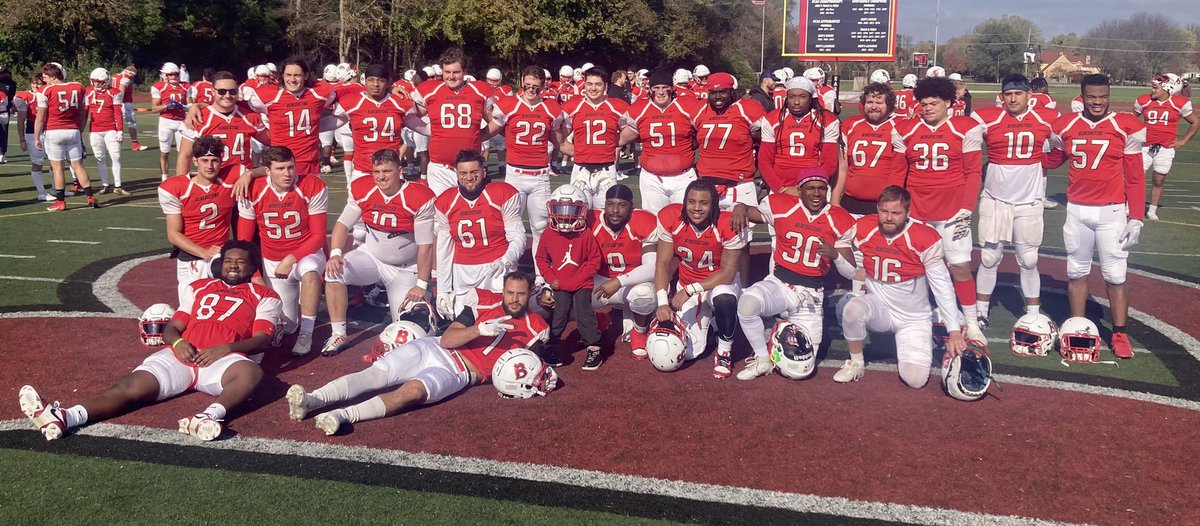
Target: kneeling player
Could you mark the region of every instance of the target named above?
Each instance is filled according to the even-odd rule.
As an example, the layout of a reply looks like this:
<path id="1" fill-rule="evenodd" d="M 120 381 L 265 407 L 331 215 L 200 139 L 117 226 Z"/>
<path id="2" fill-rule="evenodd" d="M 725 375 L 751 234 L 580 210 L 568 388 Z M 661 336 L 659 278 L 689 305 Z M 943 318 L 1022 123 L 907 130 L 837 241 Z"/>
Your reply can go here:
<path id="1" fill-rule="evenodd" d="M 656 263 L 657 219 L 648 211 L 634 208 L 632 190 L 624 184 L 617 184 L 606 192 L 604 210 L 592 210 L 592 232 L 600 247 L 601 260 L 599 270 L 595 277 L 593 292 L 593 308 L 608 305 L 616 306 L 625 310 L 627 326 L 625 330 L 635 359 L 646 359 L 647 328 L 655 308 L 653 282 Z"/>
<path id="2" fill-rule="evenodd" d="M 216 400 L 202 412 L 179 421 L 180 431 L 202 440 L 212 440 L 220 435 L 225 414 L 247 400 L 263 376 L 262 369 L 246 355 L 264 348 L 271 341 L 280 307 L 278 296 L 268 288 L 250 282 L 261 261 L 257 245 L 242 241 L 230 241 L 222 247 L 219 269 L 220 278 L 204 278 L 191 283 L 174 316 L 164 329 L 162 339 L 171 345 L 157 352 L 107 390 L 75 406 L 64 408 L 57 401 L 46 406 L 32 386 L 23 386 L 19 395 L 20 407 L 49 441 L 59 438 L 69 429 L 118 416 L 136 408 L 172 397 L 192 389 L 214 396 Z"/>
<path id="3" fill-rule="evenodd" d="M 504 277 L 502 305 L 483 311 L 477 317 L 472 309 L 464 309 L 442 336 L 421 338 L 388 352 L 366 369 L 341 377 L 310 393 L 306 393 L 302 386 L 294 385 L 288 391 L 289 418 L 300 421 L 311 411 L 367 393 L 391 387 L 396 388 L 357 404 L 316 415 L 315 424 L 328 435 L 335 434 L 343 423 L 353 423 L 395 415 L 418 406 L 436 403 L 470 386 L 485 383 L 490 379 L 495 362 L 509 349 L 528 348 L 535 352 L 547 339 L 548 327 L 543 319 L 526 311 L 533 280 L 527 273 L 511 272 Z"/>
<path id="4" fill-rule="evenodd" d="M 931 288 L 949 335 L 945 358 L 957 357 L 966 348 L 952 283 L 942 255 L 941 235 L 930 226 L 909 220 L 910 193 L 901 187 L 889 186 L 882 191 L 877 208 L 879 214 L 862 217 L 854 226 L 853 244 L 866 272 L 866 294 L 845 296 L 849 299 L 839 306 L 843 331 L 851 357 L 835 375 L 833 380 L 844 383 L 861 379 L 865 366 L 863 357 L 864 343 L 868 331 L 895 333 L 899 375 L 906 385 L 917 389 L 927 384 L 932 362 L 932 313 L 927 296 Z"/>
<path id="5" fill-rule="evenodd" d="M 285 146 L 272 146 L 265 153 L 269 177 L 255 180 L 247 199 L 239 201 L 239 239 L 250 241 L 254 235 L 256 222 L 264 257 L 262 273 L 269 285 L 280 297 L 285 325 L 279 332 L 290 334 L 299 327 L 299 335 L 292 350 L 292 354 L 303 355 L 311 351 L 312 335 L 322 290 L 321 277 L 325 273 L 326 259 L 324 252 L 328 193 L 325 183 L 315 175 L 297 176 L 292 151 Z"/>
<path id="6" fill-rule="evenodd" d="M 823 329 L 824 278 L 833 263 L 837 263 L 840 271 L 849 279 L 853 279 L 855 269 L 852 263 L 851 236 L 854 220 L 846 210 L 829 204 L 827 199 L 828 179 L 818 167 L 802 173 L 797 185 L 799 196 L 783 193 L 771 193 L 757 207 L 746 210 L 750 221 L 768 224 L 773 242 L 773 271 L 765 279 L 750 286 L 743 292 L 738 304 L 738 317 L 744 334 L 754 353 L 737 377 L 741 380 L 750 380 L 772 372 L 774 365 L 769 356 L 762 317 L 782 315 L 791 323 L 803 327 L 813 349 L 820 345 Z"/>
<path id="7" fill-rule="evenodd" d="M 735 230 L 730 221 L 731 215 L 719 210 L 720 197 L 715 187 L 703 179 L 688 184 L 683 205 L 673 204 L 666 206 L 659 214 L 659 240 L 654 282 L 658 307 L 655 315 L 659 321 L 670 321 L 678 314 L 687 329 L 687 345 L 684 358 L 690 360 L 703 353 L 707 345 L 707 334 L 711 322 L 715 321 L 718 339 L 713 372 L 714 378 L 727 378 L 732 372 L 732 345 L 737 323 L 737 303 L 741 290 L 737 273 L 738 263 L 748 239 L 748 232 Z M 675 296 L 668 297 L 672 258 L 679 258 L 679 279 Z"/>

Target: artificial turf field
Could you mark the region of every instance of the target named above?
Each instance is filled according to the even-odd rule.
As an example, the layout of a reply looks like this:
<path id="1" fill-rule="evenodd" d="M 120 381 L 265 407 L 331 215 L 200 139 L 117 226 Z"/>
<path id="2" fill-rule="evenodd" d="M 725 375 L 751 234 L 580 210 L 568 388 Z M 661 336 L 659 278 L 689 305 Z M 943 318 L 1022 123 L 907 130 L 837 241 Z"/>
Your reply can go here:
<path id="1" fill-rule="evenodd" d="M 632 492 L 608 497 L 599 504 L 568 505 L 561 488 L 525 487 L 509 479 L 489 485 L 465 480 L 443 486 L 422 483 L 420 474 L 398 472 L 386 480 L 322 475 L 288 470 L 248 455 L 239 464 L 178 461 L 179 454 L 212 459 L 211 451 L 199 447 L 147 448 L 134 441 L 85 435 L 45 445 L 23 426 L 15 401 L 20 382 L 0 386 L 0 401 L 10 400 L 5 418 L 19 420 L 0 433 L 0 472 L 15 483 L 0 498 L 0 517 L 13 524 L 71 521 L 92 523 L 341 522 L 441 523 L 633 523 L 648 517 L 700 522 L 758 522 L 765 518 L 785 523 L 850 521 L 816 513 L 796 515 L 777 510 L 764 515 L 747 506 L 705 508 L 702 502 L 619 504 L 634 499 Z M 1178 337 L 1200 333 L 1195 321 L 1199 310 L 1190 300 L 1197 288 L 1200 211 L 1200 146 L 1193 142 L 1178 152 L 1157 223 L 1148 223 L 1130 259 L 1131 267 L 1145 273 L 1130 288 L 1131 305 L 1148 316 L 1132 316 L 1130 331 L 1139 355 L 1118 365 L 1063 366 L 1056 357 L 1025 359 L 1002 352 L 1020 300 L 1015 284 L 1015 265 L 1006 261 L 992 309 L 992 327 L 987 331 L 999 374 L 1151 394 L 1188 407 L 1200 400 L 1200 372 L 1197 368 L 1194 341 Z M 28 317 L 30 311 L 112 314 L 108 304 L 91 293 L 106 272 L 131 259 L 158 256 L 168 248 L 154 191 L 158 183 L 157 150 L 123 151 L 124 183 L 133 196 L 101 196 L 103 210 L 84 209 L 82 197 L 68 198 L 68 213 L 44 213 L 45 204 L 33 202 L 27 159 L 10 134 L 9 163 L 0 167 L 0 310 L 7 317 Z M 54 321 L 50 331 L 9 324 L 0 335 L 9 352 L 34 339 L 67 340 L 66 348 L 97 333 L 78 331 L 71 317 Z M 1046 235 L 1042 253 L 1044 273 L 1061 274 L 1063 206 L 1046 212 Z M 1043 280 L 1045 311 L 1059 321 L 1066 318 L 1065 281 L 1048 276 Z M 128 347 L 138 347 L 134 321 L 115 317 L 90 326 Z M 3 361 L 6 370 L 44 375 L 56 357 L 46 355 L 46 361 Z M 885 365 L 895 357 L 887 338 L 875 337 L 868 347 L 868 361 Z M 822 364 L 835 367 L 845 358 L 845 345 L 832 329 Z M 330 175 L 332 224 L 346 197 L 340 172 Z M 364 307 L 351 311 L 362 329 L 385 319 L 385 311 Z M 108 385 L 112 377 L 77 386 L 78 393 L 46 393 L 76 400 Z M 139 121 L 143 145 L 153 145 L 155 117 L 141 112 Z M 1127 107 L 1144 88 L 1114 88 L 1114 105 Z M 1064 202 L 1065 170 L 1051 172 L 1049 193 Z M 210 493 L 222 494 L 220 509 L 196 515 Z M 989 86 L 972 86 L 978 102 L 990 102 Z M 926 522 L 956 522 L 902 514 L 890 518 Z M 1063 108 L 1074 94 L 1070 89 L 1053 90 Z M 1043 517 L 1039 509 L 1013 510 L 1002 514 Z M 815 388 L 835 390 L 826 370 Z M 746 469 L 775 469 L 775 461 L 748 464 Z M 1105 312 L 1100 300 L 1090 307 L 1094 320 Z M 749 391 L 772 378 L 735 386 Z M 875 375 L 871 382 L 893 382 L 887 375 Z M 95 182 L 94 160 L 88 159 L 89 174 Z M 173 280 L 163 280 L 162 288 L 173 291 Z M 136 364 L 135 360 L 119 364 L 124 371 Z M 345 464 L 370 471 L 370 464 Z M 502 432 L 529 432 L 517 426 Z M 362 352 L 367 343 L 343 354 Z M 636 178 L 624 181 L 636 189 Z M 580 442 L 569 447 L 592 447 Z"/>

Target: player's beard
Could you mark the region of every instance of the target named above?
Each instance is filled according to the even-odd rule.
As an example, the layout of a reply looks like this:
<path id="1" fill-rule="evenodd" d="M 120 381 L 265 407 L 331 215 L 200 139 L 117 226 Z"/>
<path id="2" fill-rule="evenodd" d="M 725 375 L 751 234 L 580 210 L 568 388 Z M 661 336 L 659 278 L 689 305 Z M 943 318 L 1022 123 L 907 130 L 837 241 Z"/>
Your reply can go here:
<path id="1" fill-rule="evenodd" d="M 518 311 L 511 310 L 508 303 L 502 303 L 504 312 L 513 318 L 518 318 L 523 317 L 528 309 L 527 305 L 522 306 Z"/>

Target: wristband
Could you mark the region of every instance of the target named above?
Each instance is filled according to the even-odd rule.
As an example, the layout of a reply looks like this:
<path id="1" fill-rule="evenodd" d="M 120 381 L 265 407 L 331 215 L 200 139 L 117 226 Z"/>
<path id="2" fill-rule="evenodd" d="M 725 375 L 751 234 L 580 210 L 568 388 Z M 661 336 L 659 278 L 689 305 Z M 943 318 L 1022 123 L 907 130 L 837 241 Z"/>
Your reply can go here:
<path id="1" fill-rule="evenodd" d="M 343 254 L 343 250 L 340 248 L 335 248 L 330 250 L 330 257 L 341 257 Z"/>
<path id="2" fill-rule="evenodd" d="M 705 289 L 703 287 L 699 282 L 688 285 L 685 289 L 688 292 L 689 296 L 694 296 L 703 293 Z"/>
<path id="3" fill-rule="evenodd" d="M 185 340 L 185 339 L 181 337 L 180 337 L 172 343 L 171 348 L 174 350 L 180 342 L 186 341 Z"/>
<path id="4" fill-rule="evenodd" d="M 429 284 L 426 280 L 418 279 L 416 283 L 416 287 L 420 288 L 423 290 L 427 290 L 429 285 Z"/>
<path id="5" fill-rule="evenodd" d="M 657 291 L 656 295 L 658 306 L 665 306 L 669 304 L 669 300 L 667 291 L 661 289 Z"/>

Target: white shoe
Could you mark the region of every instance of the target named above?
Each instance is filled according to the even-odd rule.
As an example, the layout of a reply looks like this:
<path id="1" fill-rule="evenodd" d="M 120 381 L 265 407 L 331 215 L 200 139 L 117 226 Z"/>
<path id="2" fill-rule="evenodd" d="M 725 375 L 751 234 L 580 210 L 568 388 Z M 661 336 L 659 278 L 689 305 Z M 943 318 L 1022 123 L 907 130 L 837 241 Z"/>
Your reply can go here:
<path id="1" fill-rule="evenodd" d="M 19 406 L 26 416 L 30 418 L 34 425 L 43 435 L 47 441 L 61 438 L 65 433 L 67 427 L 64 420 L 61 416 L 61 409 L 57 401 L 48 406 L 44 405 L 40 396 L 32 386 L 26 385 L 19 390 Z"/>
<path id="2" fill-rule="evenodd" d="M 980 327 L 977 321 L 968 320 L 965 325 L 964 338 L 980 344 L 986 347 L 987 338 Z"/>
<path id="3" fill-rule="evenodd" d="M 1051 199 L 1045 198 L 1047 199 L 1043 199 L 1043 205 L 1045 209 L 1054 209 L 1059 206 L 1058 202 Z"/>
<path id="4" fill-rule="evenodd" d="M 339 161 L 336 157 L 331 156 L 329 159 L 330 164 L 337 164 L 342 162 L 343 161 Z"/>
<path id="5" fill-rule="evenodd" d="M 38 200 L 40 201 L 51 202 L 58 200 L 57 199 L 54 195 L 48 194 L 39 194 Z"/>
<path id="6" fill-rule="evenodd" d="M 328 437 L 336 434 L 341 424 L 340 420 L 331 413 L 322 413 L 315 418 L 315 427 L 322 430 Z"/>
<path id="7" fill-rule="evenodd" d="M 285 397 L 289 408 L 289 418 L 294 421 L 302 421 L 307 415 L 308 408 L 307 403 L 307 394 L 304 388 L 300 385 L 296 384 L 289 387 Z"/>
<path id="8" fill-rule="evenodd" d="M 769 356 L 754 356 L 745 360 L 746 365 L 737 375 L 737 379 L 745 381 L 752 380 L 760 376 L 766 375 L 773 371 L 775 365 L 769 358 Z"/>
<path id="9" fill-rule="evenodd" d="M 0 154 L 0 164 L 4 164 L 8 162 L 5 155 L 4 154 Z"/>
<path id="10" fill-rule="evenodd" d="M 308 354 L 312 349 L 312 333 L 300 332 L 291 351 L 293 355 L 300 356 Z"/>
<path id="11" fill-rule="evenodd" d="M 837 373 L 833 377 L 834 381 L 841 383 L 846 383 L 859 380 L 863 377 L 865 369 L 865 364 L 858 364 L 850 360 L 846 360 L 844 364 Z"/>
<path id="12" fill-rule="evenodd" d="M 320 173 L 324 174 L 328 174 L 332 172 L 332 170 L 331 166 L 326 164 L 327 165 L 322 165 L 320 169 Z"/>
<path id="13" fill-rule="evenodd" d="M 341 351 L 348 341 L 347 335 L 343 334 L 332 334 L 325 342 L 320 352 L 323 356 L 331 356 L 336 354 Z"/>
<path id="14" fill-rule="evenodd" d="M 1159 221 L 1159 218 L 1156 212 L 1157 211 L 1148 211 L 1146 215 L 1147 219 L 1151 221 Z"/>
<path id="15" fill-rule="evenodd" d="M 212 441 L 221 434 L 223 427 L 220 421 L 212 419 L 208 415 L 201 413 L 187 418 L 179 419 L 179 432 L 190 435 L 202 441 Z"/>
<path id="16" fill-rule="evenodd" d="M 168 178 L 168 174 L 164 173 L 162 173 L 161 176 L 161 180 L 164 181 Z"/>

